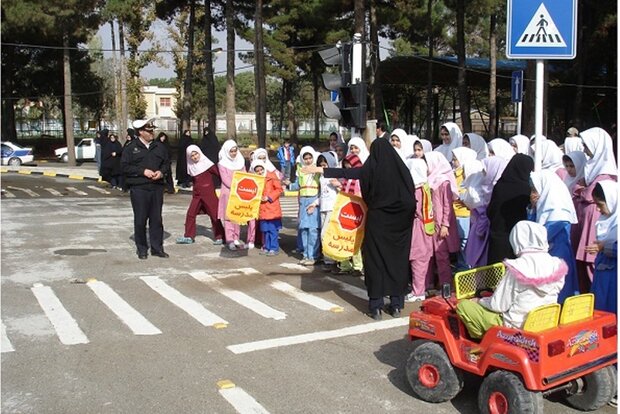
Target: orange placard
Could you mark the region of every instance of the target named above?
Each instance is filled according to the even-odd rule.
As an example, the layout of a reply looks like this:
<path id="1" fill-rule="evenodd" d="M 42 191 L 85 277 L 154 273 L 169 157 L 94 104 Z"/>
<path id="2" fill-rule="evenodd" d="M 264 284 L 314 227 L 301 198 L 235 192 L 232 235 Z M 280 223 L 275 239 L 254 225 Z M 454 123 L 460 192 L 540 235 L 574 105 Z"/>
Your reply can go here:
<path id="1" fill-rule="evenodd" d="M 337 196 L 329 223 L 322 240 L 322 250 L 325 255 L 337 261 L 341 261 L 351 257 L 359 251 L 364 237 L 364 230 L 367 211 L 367 208 L 362 198 L 345 192 L 340 192 Z"/>
<path id="2" fill-rule="evenodd" d="M 260 206 L 265 180 L 264 176 L 235 171 L 233 175 L 231 186 L 231 191 L 226 210 L 226 215 L 227 219 L 236 224 L 247 224 L 248 221 L 258 219 Z"/>

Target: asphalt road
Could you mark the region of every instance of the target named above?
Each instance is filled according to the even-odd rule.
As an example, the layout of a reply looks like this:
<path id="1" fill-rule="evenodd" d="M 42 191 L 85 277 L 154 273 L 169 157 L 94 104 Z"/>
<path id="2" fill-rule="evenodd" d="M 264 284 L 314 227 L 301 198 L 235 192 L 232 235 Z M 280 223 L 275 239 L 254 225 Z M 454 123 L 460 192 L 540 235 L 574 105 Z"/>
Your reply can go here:
<path id="1" fill-rule="evenodd" d="M 402 413 L 431 411 L 435 413 L 476 413 L 476 395 L 480 382 L 469 377 L 463 392 L 449 403 L 428 404 L 413 398 L 403 370 L 412 345 L 405 338 L 407 317 L 374 322 L 365 316 L 366 304 L 363 279 L 324 273 L 320 267 L 307 268 L 297 265 L 298 258 L 289 253 L 295 246 L 294 212 L 288 212 L 281 235 L 283 253 L 272 258 L 259 255 L 258 250 L 231 252 L 212 244 L 209 219 L 201 215 L 195 245 L 176 245 L 173 240 L 182 234 L 189 194 L 166 195 L 164 209 L 165 247 L 170 259 L 151 257 L 144 262 L 137 259 L 132 239 L 132 213 L 128 195 L 116 191 L 106 195 L 88 186 L 102 184 L 39 176 L 2 175 L 2 186 L 15 194 L 12 198 L 2 194 L 1 213 L 2 413 L 11 413 L 335 413 Z M 545 401 L 546 413 L 577 413 L 560 401 Z M 8 187 L 28 189 L 40 195 L 36 196 Z M 76 195 L 69 186 L 85 191 L 88 195 Z M 616 410 L 606 406 L 601 412 L 610 413 Z M 415 308 L 409 303 L 404 314 Z M 60 196 L 45 189 L 56 189 Z"/>

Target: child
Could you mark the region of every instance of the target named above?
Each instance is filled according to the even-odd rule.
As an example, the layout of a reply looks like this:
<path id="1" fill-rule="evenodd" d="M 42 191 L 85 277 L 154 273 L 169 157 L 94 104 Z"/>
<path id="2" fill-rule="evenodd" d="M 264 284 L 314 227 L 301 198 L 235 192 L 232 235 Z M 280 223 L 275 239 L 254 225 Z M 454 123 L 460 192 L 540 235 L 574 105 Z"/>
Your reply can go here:
<path id="1" fill-rule="evenodd" d="M 528 221 L 520 221 L 513 228 L 509 237 L 511 245 L 517 258 L 504 261 L 506 272 L 492 296 L 475 300 L 462 300 L 457 304 L 456 311 L 463 322 L 472 338 L 481 338 L 487 330 L 494 326 L 505 326 L 517 329 L 521 329 L 529 312 L 540 306 L 557 302 L 558 295 L 564 283 L 567 267 L 561 259 L 554 257 L 547 253 L 548 249 L 547 234 L 546 229 L 540 224 Z"/>
<path id="2" fill-rule="evenodd" d="M 290 180 L 292 167 L 295 161 L 295 153 L 294 149 L 291 145 L 289 138 L 284 138 L 283 144 L 278 148 L 277 155 L 279 161 L 280 167 L 281 172 L 285 180 Z"/>
<path id="3" fill-rule="evenodd" d="M 618 186 L 615 181 L 604 180 L 597 183 L 592 194 L 597 207 L 601 214 L 596 224 L 596 242 L 586 247 L 586 251 L 596 255 L 594 266 L 594 276 L 591 291 L 595 296 L 595 308 L 601 310 L 617 314 L 617 220 Z"/>
<path id="4" fill-rule="evenodd" d="M 239 248 L 243 249 L 246 246 L 239 240 L 240 236 L 240 225 L 230 222 L 226 217 L 226 209 L 229 198 L 233 175 L 235 171 L 240 171 L 245 172 L 245 161 L 234 140 L 229 139 L 223 144 L 219 154 L 219 160 L 218 167 L 220 176 L 222 181 L 218 206 L 218 219 L 223 220 L 226 240 L 229 249 L 234 251 Z M 250 235 L 250 229 L 248 229 L 248 235 Z"/>
<path id="5" fill-rule="evenodd" d="M 279 199 L 282 193 L 282 187 L 279 179 L 274 171 L 268 171 L 266 163 L 260 159 L 256 159 L 251 163 L 250 170 L 259 175 L 265 176 L 265 183 L 259 213 L 259 226 L 263 237 L 263 247 L 260 253 L 269 256 L 274 256 L 279 254 L 279 248 L 278 233 L 282 226 L 282 213 Z"/>
<path id="6" fill-rule="evenodd" d="M 193 181 L 192 192 L 192 199 L 187 211 L 185 223 L 185 232 L 184 237 L 177 238 L 176 242 L 179 244 L 189 244 L 194 243 L 196 235 L 196 218 L 198 214 L 208 214 L 211 220 L 214 237 L 214 245 L 220 245 L 223 243 L 224 231 L 221 221 L 217 218 L 218 208 L 218 200 L 213 181 L 213 177 L 219 177 L 219 172 L 217 167 L 204 155 L 199 147 L 192 144 L 186 149 L 187 167 L 187 173 L 191 176 Z"/>
<path id="7" fill-rule="evenodd" d="M 307 266 L 314 265 L 318 254 L 320 218 L 319 205 L 319 184 L 320 174 L 316 174 L 312 173 L 308 174 L 301 173 L 301 165 L 310 166 L 315 164 L 315 152 L 313 148 L 309 146 L 304 146 L 300 152 L 301 163 L 298 167 L 296 182 L 290 184 L 289 188 L 294 191 L 299 190 L 299 222 L 298 227 L 300 231 L 303 249 L 303 257 L 299 264 Z"/>
<path id="8" fill-rule="evenodd" d="M 338 274 L 350 274 L 354 276 L 361 276 L 363 273 L 363 261 L 361 249 L 349 259 L 339 262 L 339 266 Z M 355 179 L 347 179 L 342 182 L 341 191 L 361 197 L 362 195 L 359 180 Z M 362 162 L 358 156 L 353 154 L 348 154 L 343 161 L 343 167 L 346 169 L 362 167 Z"/>
<path id="9" fill-rule="evenodd" d="M 459 197 L 453 201 L 453 206 L 457 222 L 458 232 L 460 243 L 460 247 L 457 260 L 457 270 L 465 270 L 469 268 L 464 257 L 464 251 L 468 240 L 470 224 L 470 211 L 466 205 L 461 201 Z M 459 196 L 465 193 L 465 189 L 462 185 L 464 180 L 464 165 L 477 159 L 477 152 L 467 147 L 459 147 L 452 150 L 453 155 L 451 162 L 459 192 Z"/>
<path id="10" fill-rule="evenodd" d="M 559 294 L 558 303 L 563 303 L 566 298 L 579 293 L 579 285 L 574 254 L 570 241 L 571 224 L 577 223 L 577 218 L 569 191 L 558 176 L 552 170 L 544 170 L 532 172 L 530 176 L 531 191 L 530 198 L 531 204 L 535 211 L 534 217 L 529 218 L 545 227 L 547 231 L 550 255 L 563 259 L 568 267 L 568 272 L 565 278 L 565 284 Z"/>
<path id="11" fill-rule="evenodd" d="M 321 220 L 321 238 L 322 240 L 331 216 L 338 191 L 342 186 L 338 180 L 333 178 L 325 178 L 321 176 L 320 181 L 320 198 Z M 319 167 L 330 168 L 337 168 L 337 158 L 336 153 L 331 151 L 321 153 L 317 159 L 317 164 Z M 337 271 L 335 261 L 327 256 L 323 256 L 324 267 L 323 271 Z"/>
<path id="12" fill-rule="evenodd" d="M 409 259 L 412 273 L 412 290 L 405 298 L 405 302 L 412 302 L 424 300 L 427 283 L 431 278 L 431 260 L 433 252 L 433 241 L 432 237 L 435 231 L 435 226 L 433 218 L 431 189 L 428 184 L 428 167 L 425 161 L 419 158 L 409 158 L 406 163 L 411 173 L 415 188 L 416 211 L 413 221 L 411 246 L 409 255 Z"/>
<path id="13" fill-rule="evenodd" d="M 353 137 L 349 140 L 348 144 L 348 154 L 352 154 L 357 155 L 363 164 L 369 156 L 369 151 L 364 140 L 360 137 Z"/>
<path id="14" fill-rule="evenodd" d="M 452 205 L 454 199 L 458 198 L 458 191 L 454 175 L 451 166 L 442 153 L 435 151 L 424 155 L 428 165 L 428 180 L 432 195 L 433 214 L 435 222 L 435 232 L 433 236 L 433 254 L 439 278 L 440 285 L 452 282 L 452 273 L 450 263 L 450 252 L 458 250 L 459 243 L 456 219 Z"/>
<path id="15" fill-rule="evenodd" d="M 253 162 L 256 158 L 264 162 L 267 172 L 274 172 L 278 179 L 283 180 L 284 176 L 282 172 L 278 171 L 273 163 L 269 159 L 268 155 L 268 151 L 264 148 L 257 148 L 252 154 L 250 158 L 250 162 Z M 252 172 L 251 168 L 250 169 Z"/>
<path id="16" fill-rule="evenodd" d="M 482 160 L 488 157 L 488 147 L 486 142 L 483 137 L 477 134 L 473 133 L 467 133 L 463 135 L 462 141 L 463 147 L 469 148 L 475 151 L 477 160 Z M 528 144 L 529 146 L 529 139 Z"/>

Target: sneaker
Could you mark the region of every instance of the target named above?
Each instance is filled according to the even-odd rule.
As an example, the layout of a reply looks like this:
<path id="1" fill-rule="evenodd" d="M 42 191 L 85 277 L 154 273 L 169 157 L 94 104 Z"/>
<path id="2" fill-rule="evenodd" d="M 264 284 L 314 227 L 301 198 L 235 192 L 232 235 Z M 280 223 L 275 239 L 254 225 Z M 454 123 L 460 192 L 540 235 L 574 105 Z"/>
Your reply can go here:
<path id="1" fill-rule="evenodd" d="M 223 244 L 223 240 L 221 239 L 218 239 L 214 240 L 213 244 L 216 245 L 221 245 Z"/>
<path id="2" fill-rule="evenodd" d="M 302 265 L 307 266 L 312 266 L 317 262 L 313 259 L 308 258 L 302 261 L 303 262 Z"/>
<path id="3" fill-rule="evenodd" d="M 190 244 L 194 243 L 194 239 L 193 239 L 189 237 L 180 237 L 176 239 L 176 243 L 179 244 Z"/>
<path id="4" fill-rule="evenodd" d="M 251 242 L 247 244 L 247 248 L 249 249 L 253 249 L 255 247 L 254 243 Z"/>
<path id="5" fill-rule="evenodd" d="M 613 397 L 608 404 L 608 405 L 612 407 L 617 408 L 617 395 Z"/>
<path id="6" fill-rule="evenodd" d="M 409 293 L 405 298 L 405 302 L 410 303 L 412 303 L 425 300 L 426 299 L 425 295 L 421 295 L 419 296 L 412 294 L 414 293 Z"/>
<path id="7" fill-rule="evenodd" d="M 235 242 L 231 242 L 230 244 L 229 242 L 228 249 L 232 251 L 233 251 L 237 250 L 237 246 L 233 243 Z"/>
<path id="8" fill-rule="evenodd" d="M 279 251 L 268 251 L 266 254 L 266 256 L 277 256 L 279 253 Z"/>

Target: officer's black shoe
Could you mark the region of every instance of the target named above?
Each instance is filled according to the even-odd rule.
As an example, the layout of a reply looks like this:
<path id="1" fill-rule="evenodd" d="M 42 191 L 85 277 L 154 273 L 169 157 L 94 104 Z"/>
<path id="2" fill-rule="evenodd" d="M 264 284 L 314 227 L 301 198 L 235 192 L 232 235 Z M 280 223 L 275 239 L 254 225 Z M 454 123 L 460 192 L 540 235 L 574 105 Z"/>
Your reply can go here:
<path id="1" fill-rule="evenodd" d="M 397 318 L 401 316 L 401 313 L 399 308 L 392 308 L 390 311 L 391 316 L 395 318 Z"/>
<path id="2" fill-rule="evenodd" d="M 145 253 L 138 253 L 138 258 L 142 260 L 147 259 L 148 255 Z"/>
<path id="3" fill-rule="evenodd" d="M 152 256 L 156 256 L 162 258 L 169 258 L 169 254 L 163 251 L 152 251 L 151 254 Z"/>
<path id="4" fill-rule="evenodd" d="M 375 320 L 381 320 L 382 318 L 381 309 L 378 308 L 373 310 L 366 314 L 370 317 Z"/>

